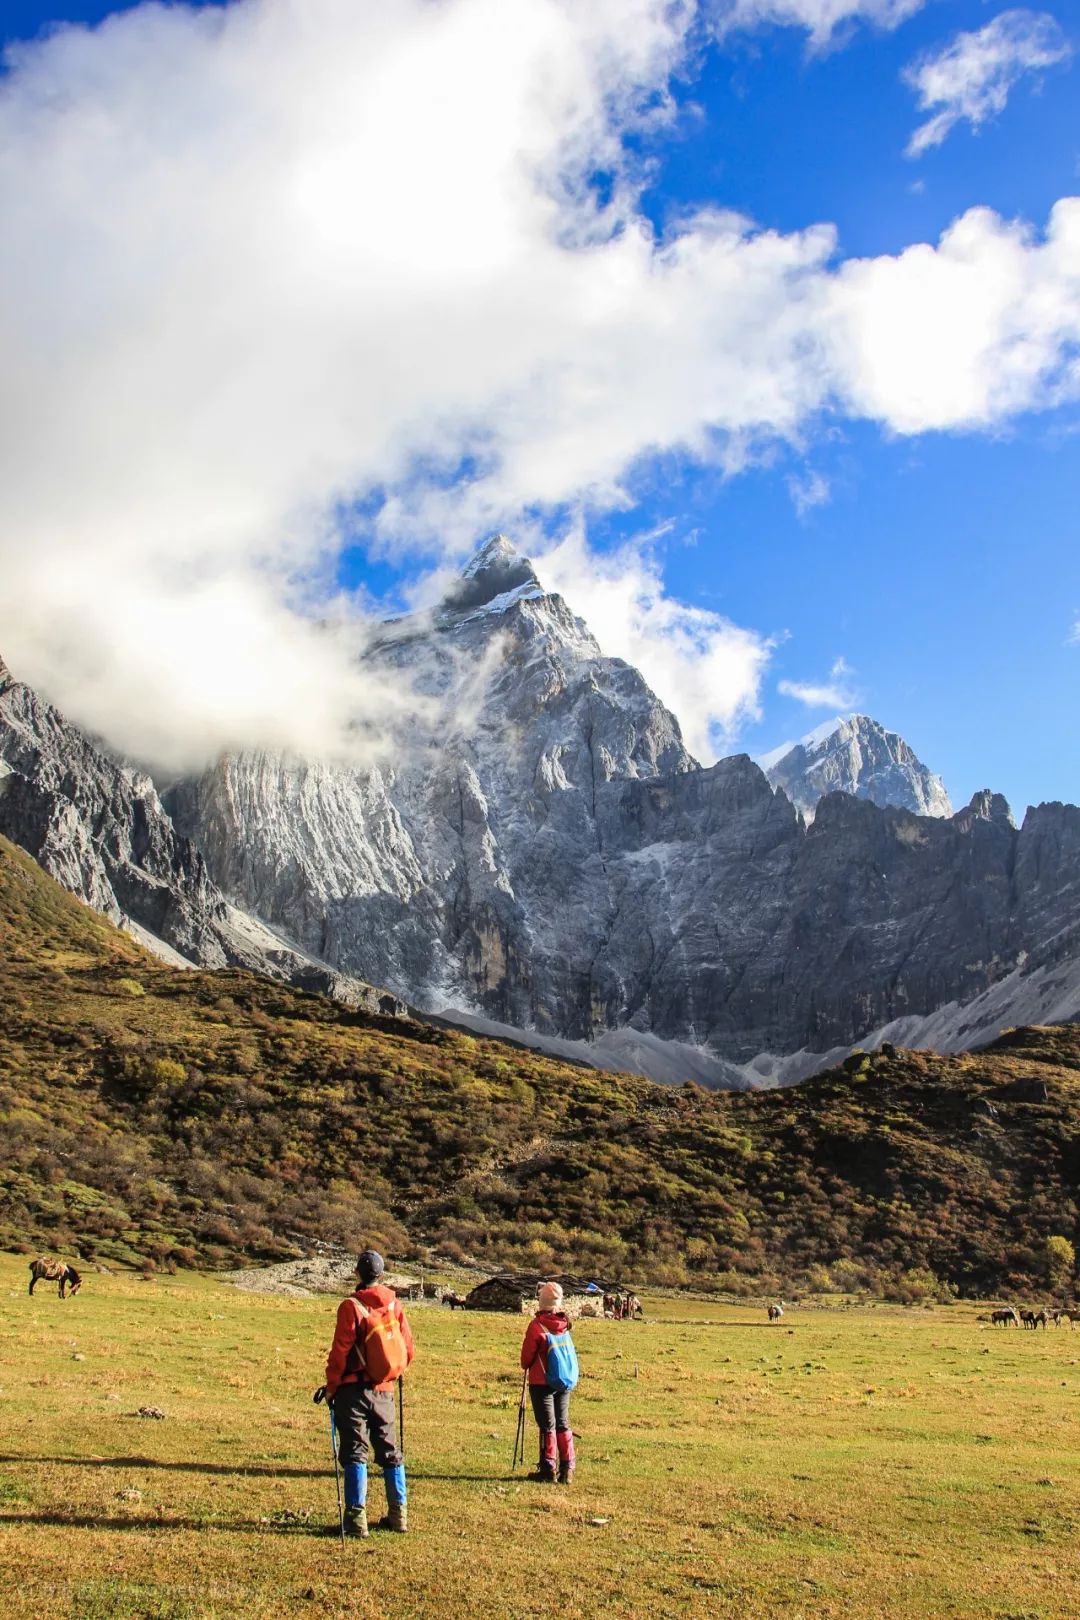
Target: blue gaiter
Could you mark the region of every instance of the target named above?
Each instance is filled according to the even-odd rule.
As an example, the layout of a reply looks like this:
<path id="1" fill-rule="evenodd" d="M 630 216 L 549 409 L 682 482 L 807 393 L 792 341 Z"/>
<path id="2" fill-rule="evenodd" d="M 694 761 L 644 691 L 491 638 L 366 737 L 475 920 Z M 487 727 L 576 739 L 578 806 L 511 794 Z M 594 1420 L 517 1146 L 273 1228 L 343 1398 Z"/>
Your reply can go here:
<path id="1" fill-rule="evenodd" d="M 345 1507 L 359 1507 L 366 1505 L 368 1474 L 367 1464 L 346 1463 L 343 1468 L 344 1477 Z"/>

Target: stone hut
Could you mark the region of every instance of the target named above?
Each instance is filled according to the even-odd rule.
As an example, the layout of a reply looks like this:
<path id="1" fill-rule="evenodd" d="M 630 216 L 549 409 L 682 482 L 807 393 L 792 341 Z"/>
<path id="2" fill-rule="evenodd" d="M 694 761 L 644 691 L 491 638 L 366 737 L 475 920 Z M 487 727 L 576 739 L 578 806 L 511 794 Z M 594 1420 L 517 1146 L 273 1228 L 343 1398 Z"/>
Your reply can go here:
<path id="1" fill-rule="evenodd" d="M 602 1317 L 602 1301 L 604 1292 L 620 1290 L 626 1293 L 629 1285 L 567 1274 L 531 1273 L 502 1273 L 479 1284 L 467 1295 L 467 1308 L 533 1314 L 536 1309 L 536 1292 L 539 1284 L 546 1281 L 557 1281 L 564 1290 L 564 1310 L 571 1320 L 593 1316 Z"/>

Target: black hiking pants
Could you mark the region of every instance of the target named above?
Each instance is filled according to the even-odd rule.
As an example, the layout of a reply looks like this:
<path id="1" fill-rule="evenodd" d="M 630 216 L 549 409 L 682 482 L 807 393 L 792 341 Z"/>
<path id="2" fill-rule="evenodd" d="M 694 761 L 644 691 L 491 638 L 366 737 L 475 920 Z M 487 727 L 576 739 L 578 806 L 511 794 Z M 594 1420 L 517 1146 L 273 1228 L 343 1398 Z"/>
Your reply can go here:
<path id="1" fill-rule="evenodd" d="M 566 1432 L 570 1430 L 569 1409 L 570 1392 L 566 1390 L 554 1390 L 550 1386 L 529 1384 L 529 1392 L 534 1416 L 542 1435 L 554 1432 Z"/>
<path id="2" fill-rule="evenodd" d="M 341 1385 L 333 1397 L 333 1411 L 339 1437 L 339 1459 L 343 1467 L 349 1463 L 365 1465 L 368 1459 L 369 1443 L 377 1465 L 383 1468 L 399 1466 L 405 1461 L 396 1441 L 394 1398 L 393 1390 L 378 1392 L 357 1382 Z"/>

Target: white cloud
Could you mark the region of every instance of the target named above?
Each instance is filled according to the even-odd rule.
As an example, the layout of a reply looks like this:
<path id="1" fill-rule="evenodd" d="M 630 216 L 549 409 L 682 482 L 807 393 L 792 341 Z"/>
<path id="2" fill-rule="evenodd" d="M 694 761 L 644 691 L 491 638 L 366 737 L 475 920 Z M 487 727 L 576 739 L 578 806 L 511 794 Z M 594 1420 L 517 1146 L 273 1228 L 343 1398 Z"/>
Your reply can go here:
<path id="1" fill-rule="evenodd" d="M 831 488 L 827 477 L 812 469 L 807 469 L 804 474 L 794 474 L 788 477 L 788 491 L 797 514 L 801 518 L 817 507 L 827 504 L 831 496 Z"/>
<path id="2" fill-rule="evenodd" d="M 843 658 L 839 657 L 832 664 L 828 680 L 813 682 L 800 682 L 783 679 L 776 684 L 781 695 L 788 696 L 809 707 L 821 707 L 837 709 L 850 709 L 859 701 L 850 679 L 854 673 Z"/>
<path id="3" fill-rule="evenodd" d="M 916 92 L 921 110 L 940 109 L 916 129 L 907 147 L 907 155 L 914 157 L 942 143 L 957 123 L 965 119 L 975 129 L 1004 110 L 1012 88 L 1024 74 L 1058 64 L 1068 58 L 1072 49 L 1053 15 L 1019 8 L 1003 12 L 978 31 L 962 32 L 938 52 L 925 54 L 905 71 L 904 78 Z"/>
<path id="4" fill-rule="evenodd" d="M 831 43 L 838 31 L 857 23 L 864 22 L 882 29 L 894 29 L 921 9 L 926 0 L 719 0 L 716 9 L 716 25 L 721 32 L 756 29 L 768 25 L 801 27 L 810 33 L 812 44 L 820 48 Z"/>
<path id="5" fill-rule="evenodd" d="M 1074 622 L 1067 638 L 1068 645 L 1080 645 L 1080 616 L 1078 616 Z"/>
<path id="6" fill-rule="evenodd" d="M 759 717 L 759 690 L 773 644 L 768 639 L 736 625 L 718 613 L 678 601 L 665 591 L 660 558 L 650 541 L 631 541 L 607 553 L 593 550 L 577 530 L 533 560 L 544 588 L 558 592 L 589 626 L 605 654 L 621 658 L 639 669 L 654 691 L 680 721 L 687 746 L 696 757 L 708 763 L 726 749 L 740 722 Z"/>
<path id="7" fill-rule="evenodd" d="M 0 88 L 0 348 L 5 384 L 0 411 L 0 642 L 12 667 L 121 746 L 177 766 L 243 740 L 322 748 L 352 746 L 355 720 L 381 720 L 387 695 L 359 678 L 346 639 L 314 632 L 308 614 L 319 575 L 333 579 L 336 502 L 405 478 L 414 456 L 433 462 L 490 444 L 512 493 L 556 489 L 549 466 L 530 466 L 527 446 L 491 438 L 502 410 L 529 429 L 528 379 L 563 364 L 571 332 L 589 328 L 608 298 L 630 301 L 651 254 L 635 229 L 622 250 L 606 240 L 625 203 L 605 220 L 579 184 L 582 171 L 614 159 L 616 135 L 666 78 L 687 22 L 666 0 L 399 0 L 390 8 L 338 0 L 243 0 L 224 9 L 144 6 L 16 51 Z"/>
<path id="8" fill-rule="evenodd" d="M 44 686 L 75 717 L 135 752 L 183 765 L 241 741 L 344 748 L 401 702 L 358 678 L 353 650 L 363 624 L 316 632 L 312 616 L 341 620 L 333 584 L 340 505 L 386 492 L 379 542 L 455 555 L 495 526 L 518 532 L 522 514 L 627 504 L 636 471 L 660 452 L 709 458 L 732 472 L 773 440 L 803 443 L 817 416 L 831 410 L 869 417 L 898 432 L 990 425 L 1080 390 L 1080 199 L 1057 204 L 1045 239 L 984 209 L 965 214 L 936 245 L 838 265 L 830 226 L 781 235 L 719 210 L 704 211 L 658 241 L 619 167 L 619 138 L 642 117 L 663 117 L 668 80 L 699 14 L 691 0 L 397 0 L 393 7 L 334 0 L 240 0 L 224 9 L 144 6 L 20 51 L 0 86 L 0 591 L 0 646 L 15 672 Z M 698 739 L 752 702 L 759 637 L 683 612 L 651 587 L 673 650 L 667 695 Z M 613 202 L 600 209 L 582 179 L 600 165 L 617 173 Z M 787 18 L 824 30 L 834 12 L 805 4 Z M 645 646 L 635 609 L 625 608 L 622 645 Z M 888 19 L 896 8 L 846 6 L 844 14 Z"/>
<path id="9" fill-rule="evenodd" d="M 1057 203 L 1043 241 L 1022 223 L 1006 221 L 987 208 L 970 209 L 944 233 L 938 247 L 920 243 L 895 254 L 841 264 L 825 295 L 830 312 L 819 328 L 829 352 L 828 367 L 836 393 L 849 413 L 869 417 L 900 433 L 993 426 L 1022 411 L 1044 407 L 1080 393 L 1080 198 Z"/>

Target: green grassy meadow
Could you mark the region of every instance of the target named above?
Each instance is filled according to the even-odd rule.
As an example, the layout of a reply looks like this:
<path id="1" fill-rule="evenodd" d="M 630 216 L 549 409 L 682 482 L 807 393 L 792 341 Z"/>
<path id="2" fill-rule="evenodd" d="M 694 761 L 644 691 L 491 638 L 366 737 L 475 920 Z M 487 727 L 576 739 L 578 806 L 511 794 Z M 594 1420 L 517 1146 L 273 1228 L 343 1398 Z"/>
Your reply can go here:
<path id="1" fill-rule="evenodd" d="M 992 1329 L 972 1306 L 791 1309 L 775 1328 L 758 1308 L 645 1298 L 646 1323 L 583 1322 L 576 1331 L 584 1375 L 571 1407 L 579 1442 L 579 1476 L 570 1492 L 511 1477 L 521 1321 L 509 1316 L 414 1307 L 418 1358 L 408 1382 L 406 1415 L 412 1533 L 339 1546 L 326 1410 L 313 1406 L 335 1302 L 242 1294 L 207 1276 L 88 1275 L 82 1294 L 62 1304 L 44 1283 L 29 1300 L 24 1258 L 0 1256 L 0 1577 L 5 1620 L 27 1615 L 89 1620 L 178 1620 L 294 1616 L 700 1616 L 1076 1617 L 1080 1605 L 1080 1331 Z M 142 1404 L 162 1408 L 164 1422 L 134 1416 Z M 372 1506 L 381 1510 L 381 1480 L 372 1480 Z"/>

